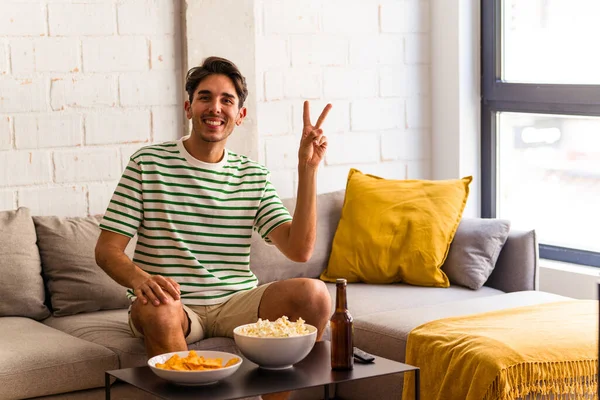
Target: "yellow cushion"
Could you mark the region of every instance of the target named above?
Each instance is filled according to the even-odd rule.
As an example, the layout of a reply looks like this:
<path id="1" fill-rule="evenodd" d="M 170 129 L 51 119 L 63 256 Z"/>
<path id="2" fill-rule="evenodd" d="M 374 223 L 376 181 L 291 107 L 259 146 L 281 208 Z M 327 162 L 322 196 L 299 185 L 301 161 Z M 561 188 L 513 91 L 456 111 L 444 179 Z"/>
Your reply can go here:
<path id="1" fill-rule="evenodd" d="M 385 283 L 401 282 L 421 286 L 449 287 L 449 280 L 441 269 L 458 226 L 468 197 L 471 176 L 453 180 L 388 180 L 351 169 L 348 176 L 346 191 L 340 222 L 335 234 L 328 266 L 321 275 L 321 280 L 333 282 L 338 278 L 345 278 L 350 282 Z"/>

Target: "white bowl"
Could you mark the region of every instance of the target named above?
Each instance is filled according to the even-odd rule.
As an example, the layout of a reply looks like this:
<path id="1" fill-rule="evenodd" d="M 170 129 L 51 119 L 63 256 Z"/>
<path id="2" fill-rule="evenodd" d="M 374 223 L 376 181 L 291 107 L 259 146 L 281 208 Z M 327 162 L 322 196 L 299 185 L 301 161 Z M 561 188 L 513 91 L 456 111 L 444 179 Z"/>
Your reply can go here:
<path id="1" fill-rule="evenodd" d="M 158 363 L 164 363 L 172 356 L 176 354 L 183 358 L 188 356 L 189 351 L 172 352 L 159 355 L 153 357 L 148 360 L 148 364 L 151 369 L 157 376 L 174 383 L 184 385 L 206 385 L 215 383 L 233 374 L 240 366 L 242 362 L 242 358 L 238 355 L 230 353 L 217 351 L 202 351 L 196 350 L 197 355 L 206 358 L 222 358 L 224 366 L 231 358 L 238 358 L 239 362 L 228 367 L 211 370 L 187 371 L 166 370 L 155 366 Z"/>
<path id="2" fill-rule="evenodd" d="M 260 337 L 244 335 L 239 332 L 246 326 L 255 324 L 247 324 L 235 328 L 233 332 L 236 345 L 244 356 L 261 367 L 267 369 L 285 369 L 291 367 L 305 358 L 310 352 L 315 344 L 317 331 L 316 327 L 306 324 L 309 333 L 301 336 L 281 337 Z"/>

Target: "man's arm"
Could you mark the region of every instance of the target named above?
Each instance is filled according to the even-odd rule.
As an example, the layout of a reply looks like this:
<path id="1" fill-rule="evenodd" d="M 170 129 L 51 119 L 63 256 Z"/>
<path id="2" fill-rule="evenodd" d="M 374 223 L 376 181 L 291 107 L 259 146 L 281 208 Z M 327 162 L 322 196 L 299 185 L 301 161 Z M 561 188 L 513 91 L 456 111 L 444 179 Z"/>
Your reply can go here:
<path id="1" fill-rule="evenodd" d="M 119 234 L 106 230 L 102 230 L 95 248 L 95 253 L 96 263 L 114 280 L 123 286 L 133 289 L 136 296 L 146 304 L 149 300 L 155 305 L 168 302 L 168 298 L 164 293 L 163 289 L 170 293 L 174 299 L 179 299 L 179 286 L 174 280 L 157 275 L 151 275 L 141 269 L 123 252 L 131 239 L 127 236 Z"/>
<path id="2" fill-rule="evenodd" d="M 314 126 L 310 123 L 309 103 L 305 100 L 303 118 L 304 126 L 298 155 L 299 159 L 298 174 L 299 178 L 296 207 L 294 213 L 292 222 L 285 223 L 273 230 L 268 236 L 283 254 L 293 261 L 302 262 L 308 261 L 312 255 L 316 238 L 316 178 L 318 167 L 324 157 L 327 146 L 327 140 L 320 127 L 332 107 L 329 103 L 324 109 Z"/>

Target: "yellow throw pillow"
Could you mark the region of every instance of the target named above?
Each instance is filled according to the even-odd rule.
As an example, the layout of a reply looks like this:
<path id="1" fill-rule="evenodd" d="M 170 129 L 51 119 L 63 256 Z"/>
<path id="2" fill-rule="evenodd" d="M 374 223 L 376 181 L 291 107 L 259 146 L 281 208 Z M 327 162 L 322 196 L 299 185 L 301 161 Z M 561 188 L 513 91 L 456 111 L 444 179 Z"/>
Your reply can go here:
<path id="1" fill-rule="evenodd" d="M 455 180 L 388 180 L 352 169 L 349 172 L 341 218 L 335 234 L 328 266 L 321 275 L 322 280 L 334 283 L 337 278 L 345 278 L 350 282 L 385 283 L 401 282 L 421 286 L 449 287 L 449 280 L 441 269 L 458 226 L 468 197 L 471 176 Z"/>

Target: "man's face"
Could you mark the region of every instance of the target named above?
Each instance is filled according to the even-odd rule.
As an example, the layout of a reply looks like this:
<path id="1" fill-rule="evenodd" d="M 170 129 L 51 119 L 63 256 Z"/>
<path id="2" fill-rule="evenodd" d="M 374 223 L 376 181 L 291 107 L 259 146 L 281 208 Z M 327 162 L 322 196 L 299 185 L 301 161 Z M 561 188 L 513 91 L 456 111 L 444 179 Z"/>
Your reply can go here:
<path id="1" fill-rule="evenodd" d="M 219 74 L 213 74 L 203 79 L 196 88 L 191 105 L 188 100 L 185 103 L 185 107 L 187 118 L 192 120 L 192 127 L 193 133 L 198 138 L 206 142 L 219 142 L 225 140 L 232 132 L 235 126 L 241 124 L 246 114 L 245 107 L 239 108 L 239 100 L 233 82 L 227 76 Z"/>

